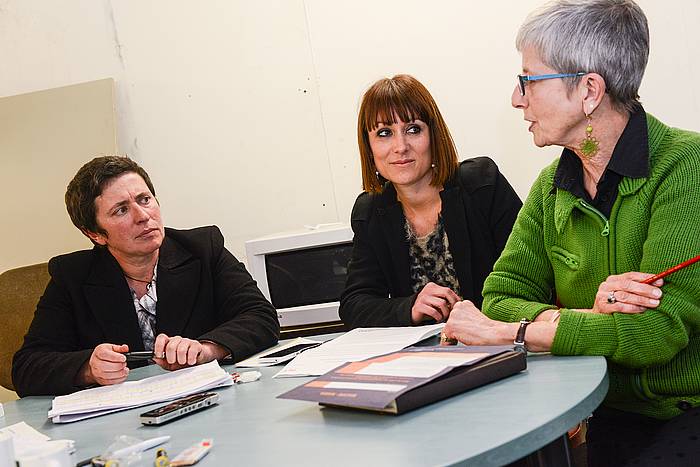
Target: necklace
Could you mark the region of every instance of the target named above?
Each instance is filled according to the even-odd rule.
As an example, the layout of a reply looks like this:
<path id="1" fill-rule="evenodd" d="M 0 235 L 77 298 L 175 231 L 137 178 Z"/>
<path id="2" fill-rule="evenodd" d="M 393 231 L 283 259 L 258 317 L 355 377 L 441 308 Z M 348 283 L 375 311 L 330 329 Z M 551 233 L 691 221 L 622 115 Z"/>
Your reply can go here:
<path id="1" fill-rule="evenodd" d="M 124 272 L 124 276 L 127 278 L 140 283 L 148 284 L 153 280 L 143 280 L 135 278 L 125 273 Z"/>

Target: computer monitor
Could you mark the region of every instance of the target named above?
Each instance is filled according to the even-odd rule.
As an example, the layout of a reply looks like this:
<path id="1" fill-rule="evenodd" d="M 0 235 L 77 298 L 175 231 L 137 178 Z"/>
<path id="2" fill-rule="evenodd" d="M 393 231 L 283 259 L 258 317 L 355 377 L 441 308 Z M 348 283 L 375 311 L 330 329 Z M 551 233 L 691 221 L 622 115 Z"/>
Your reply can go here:
<path id="1" fill-rule="evenodd" d="M 251 274 L 257 282 L 260 289 L 277 310 L 282 328 L 323 323 L 338 322 L 339 297 L 344 288 L 347 275 L 347 267 L 351 256 L 353 235 L 350 227 L 344 224 L 331 224 L 305 228 L 301 230 L 276 234 L 248 241 L 245 244 L 248 265 Z"/>

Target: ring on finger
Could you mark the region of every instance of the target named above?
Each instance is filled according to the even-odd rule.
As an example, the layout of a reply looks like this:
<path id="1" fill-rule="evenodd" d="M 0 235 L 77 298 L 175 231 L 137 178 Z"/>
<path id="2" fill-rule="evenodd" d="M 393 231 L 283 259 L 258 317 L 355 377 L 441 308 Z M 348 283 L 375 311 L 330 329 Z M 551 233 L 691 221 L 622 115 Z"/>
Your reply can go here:
<path id="1" fill-rule="evenodd" d="M 614 304 L 618 301 L 617 300 L 615 296 L 615 291 L 611 291 L 608 296 L 607 299 L 607 303 L 610 304 Z"/>
<path id="2" fill-rule="evenodd" d="M 455 345 L 457 344 L 457 340 L 453 338 L 449 338 L 443 331 L 440 336 L 440 343 L 444 345 Z"/>

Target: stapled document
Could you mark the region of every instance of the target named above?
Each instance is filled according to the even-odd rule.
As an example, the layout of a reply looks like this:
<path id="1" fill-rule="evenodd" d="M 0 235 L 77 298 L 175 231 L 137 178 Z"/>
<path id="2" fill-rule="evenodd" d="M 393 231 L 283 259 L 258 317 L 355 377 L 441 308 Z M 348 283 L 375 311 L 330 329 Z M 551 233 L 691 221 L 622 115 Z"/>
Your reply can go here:
<path id="1" fill-rule="evenodd" d="M 154 403 L 175 399 L 214 388 L 233 385 L 233 381 L 229 373 L 222 369 L 216 360 L 205 364 L 170 372 L 136 381 L 129 381 L 111 386 L 105 386 L 84 390 L 71 394 L 54 398 L 51 410 L 47 413 L 54 423 L 67 423 Z"/>

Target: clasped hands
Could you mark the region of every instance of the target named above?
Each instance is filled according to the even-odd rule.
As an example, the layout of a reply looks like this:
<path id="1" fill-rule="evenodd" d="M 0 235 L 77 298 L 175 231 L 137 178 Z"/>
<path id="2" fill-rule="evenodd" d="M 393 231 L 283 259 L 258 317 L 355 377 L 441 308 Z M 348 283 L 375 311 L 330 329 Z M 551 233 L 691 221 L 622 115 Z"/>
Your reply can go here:
<path id="1" fill-rule="evenodd" d="M 411 309 L 411 319 L 413 324 L 419 324 L 427 319 L 433 319 L 437 322 L 442 322 L 447 320 L 454 305 L 462 300 L 454 291 L 447 287 L 443 287 L 429 281 L 419 292 Z"/>
<path id="2" fill-rule="evenodd" d="M 164 357 L 152 359 L 155 363 L 167 370 L 175 370 L 212 361 L 212 360 L 224 358 L 229 353 L 225 348 L 215 343 L 206 341 L 202 342 L 179 336 L 170 337 L 164 334 L 159 334 L 156 338 L 154 344 L 154 355 Z M 105 385 L 113 385 L 125 381 L 129 373 L 126 357 L 124 353 L 129 351 L 128 345 L 119 345 L 108 343 L 104 343 L 95 347 L 89 359 L 82 367 L 77 378 L 78 385 L 83 386 L 94 384 Z"/>
<path id="3" fill-rule="evenodd" d="M 485 315 L 470 301 L 461 299 L 454 291 L 447 287 L 443 287 L 431 282 L 424 286 L 417 296 L 411 311 L 411 319 L 414 324 L 418 324 L 427 319 L 431 318 L 438 322 L 447 322 L 442 332 L 442 342 L 449 342 L 455 339 L 470 345 L 486 345 L 498 343 L 510 331 L 506 328 L 512 327 L 512 323 L 504 323 L 490 319 Z"/>

